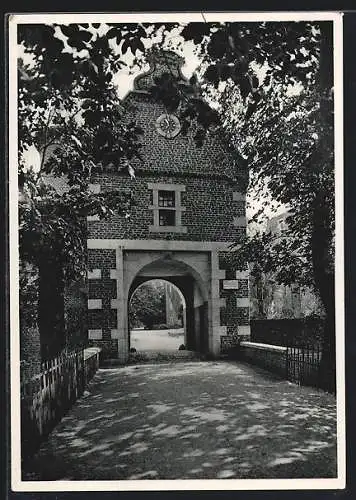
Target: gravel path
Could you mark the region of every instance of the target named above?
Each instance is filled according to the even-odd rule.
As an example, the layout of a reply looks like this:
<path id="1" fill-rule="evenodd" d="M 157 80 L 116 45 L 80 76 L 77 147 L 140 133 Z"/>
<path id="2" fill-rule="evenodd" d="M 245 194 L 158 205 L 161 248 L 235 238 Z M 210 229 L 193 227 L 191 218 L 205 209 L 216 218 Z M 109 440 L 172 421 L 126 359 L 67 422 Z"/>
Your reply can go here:
<path id="1" fill-rule="evenodd" d="M 179 329 L 153 330 L 132 330 L 130 334 L 130 346 L 135 348 L 137 351 L 154 350 L 166 351 L 173 350 L 178 350 L 179 346 L 185 343 L 184 338 L 184 328 Z"/>
<path id="2" fill-rule="evenodd" d="M 89 389 L 52 433 L 23 473 L 23 480 L 60 480 L 179 479 L 256 478 L 315 478 L 336 477 L 336 405 L 334 396 L 317 390 L 298 386 L 276 379 L 266 372 L 244 364 L 221 361 L 139 365 L 99 370 L 90 385 Z"/>

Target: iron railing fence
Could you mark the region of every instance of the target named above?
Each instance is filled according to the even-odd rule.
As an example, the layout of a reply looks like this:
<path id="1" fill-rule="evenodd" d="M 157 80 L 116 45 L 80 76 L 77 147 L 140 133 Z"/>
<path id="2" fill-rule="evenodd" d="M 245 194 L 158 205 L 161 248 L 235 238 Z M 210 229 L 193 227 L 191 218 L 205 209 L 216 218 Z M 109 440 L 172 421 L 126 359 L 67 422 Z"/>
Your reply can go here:
<path id="1" fill-rule="evenodd" d="M 287 379 L 300 385 L 307 385 L 316 387 L 320 387 L 320 364 L 322 352 L 320 347 L 308 346 L 300 347 L 290 346 L 287 347 L 286 366 L 286 375 Z"/>
<path id="2" fill-rule="evenodd" d="M 309 345 L 302 344 L 283 347 L 268 344 L 251 342 L 242 342 L 239 351 L 239 355 L 241 359 L 266 369 L 278 375 L 283 378 L 299 385 L 316 387 L 335 394 L 335 367 L 323 362 L 323 353 L 321 343 Z"/>

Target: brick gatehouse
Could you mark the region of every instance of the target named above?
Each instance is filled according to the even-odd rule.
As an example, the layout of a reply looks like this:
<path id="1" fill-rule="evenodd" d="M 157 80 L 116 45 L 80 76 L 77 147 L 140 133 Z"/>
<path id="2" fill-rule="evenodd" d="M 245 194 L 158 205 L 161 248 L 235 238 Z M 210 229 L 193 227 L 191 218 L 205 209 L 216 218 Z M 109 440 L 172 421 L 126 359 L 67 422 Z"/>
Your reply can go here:
<path id="1" fill-rule="evenodd" d="M 250 336 L 249 318 L 248 271 L 237 271 L 229 265 L 226 255 L 231 242 L 241 240 L 246 231 L 245 203 L 246 165 L 229 151 L 222 136 L 215 134 L 209 135 L 201 148 L 196 145 L 191 129 L 186 136 L 181 133 L 179 119 L 154 99 L 150 90 L 156 76 L 170 71 L 188 88 L 188 84 L 180 69 L 184 61 L 177 55 L 169 52 L 150 56 L 151 69 L 135 79 L 134 88 L 124 99 L 128 121 L 135 120 L 143 129 L 142 161 L 134 161 L 135 178 L 131 178 L 126 170 L 120 173 L 105 173 L 94 178 L 91 188 L 99 192 L 112 189 L 127 189 L 131 191 L 136 203 L 129 218 L 113 217 L 109 220 L 99 220 L 95 217 L 88 217 L 88 338 L 90 344 L 100 346 L 104 357 L 117 358 L 124 364 L 128 359 L 129 345 L 128 305 L 131 296 L 137 287 L 145 281 L 162 278 L 176 285 L 183 294 L 186 304 L 186 348 L 218 356 L 237 343 L 237 338 Z"/>

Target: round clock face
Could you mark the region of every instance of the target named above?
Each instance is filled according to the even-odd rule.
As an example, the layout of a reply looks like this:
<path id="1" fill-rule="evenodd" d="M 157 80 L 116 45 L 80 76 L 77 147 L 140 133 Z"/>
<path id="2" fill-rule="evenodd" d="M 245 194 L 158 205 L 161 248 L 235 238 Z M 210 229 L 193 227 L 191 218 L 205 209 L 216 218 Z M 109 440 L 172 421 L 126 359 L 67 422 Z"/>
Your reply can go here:
<path id="1" fill-rule="evenodd" d="M 158 133 L 164 137 L 168 138 L 172 138 L 176 136 L 180 132 L 181 126 L 178 118 L 175 115 L 166 113 L 159 116 L 156 121 L 156 129 Z"/>

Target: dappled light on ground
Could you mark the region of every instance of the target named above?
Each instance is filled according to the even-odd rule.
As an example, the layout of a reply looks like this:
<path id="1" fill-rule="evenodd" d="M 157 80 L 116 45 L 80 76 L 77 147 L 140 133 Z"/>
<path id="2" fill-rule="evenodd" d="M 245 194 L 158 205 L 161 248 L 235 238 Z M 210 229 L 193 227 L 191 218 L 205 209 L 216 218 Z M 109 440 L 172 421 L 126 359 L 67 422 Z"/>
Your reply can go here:
<path id="1" fill-rule="evenodd" d="M 267 478 L 323 478 L 336 476 L 336 405 L 334 396 L 311 388 L 301 387 L 277 379 L 263 371 L 247 365 L 219 361 L 215 362 L 189 362 L 176 364 L 140 365 L 99 370 L 86 393 L 57 427 L 34 459 L 25 467 L 24 480 L 196 479 Z"/>

